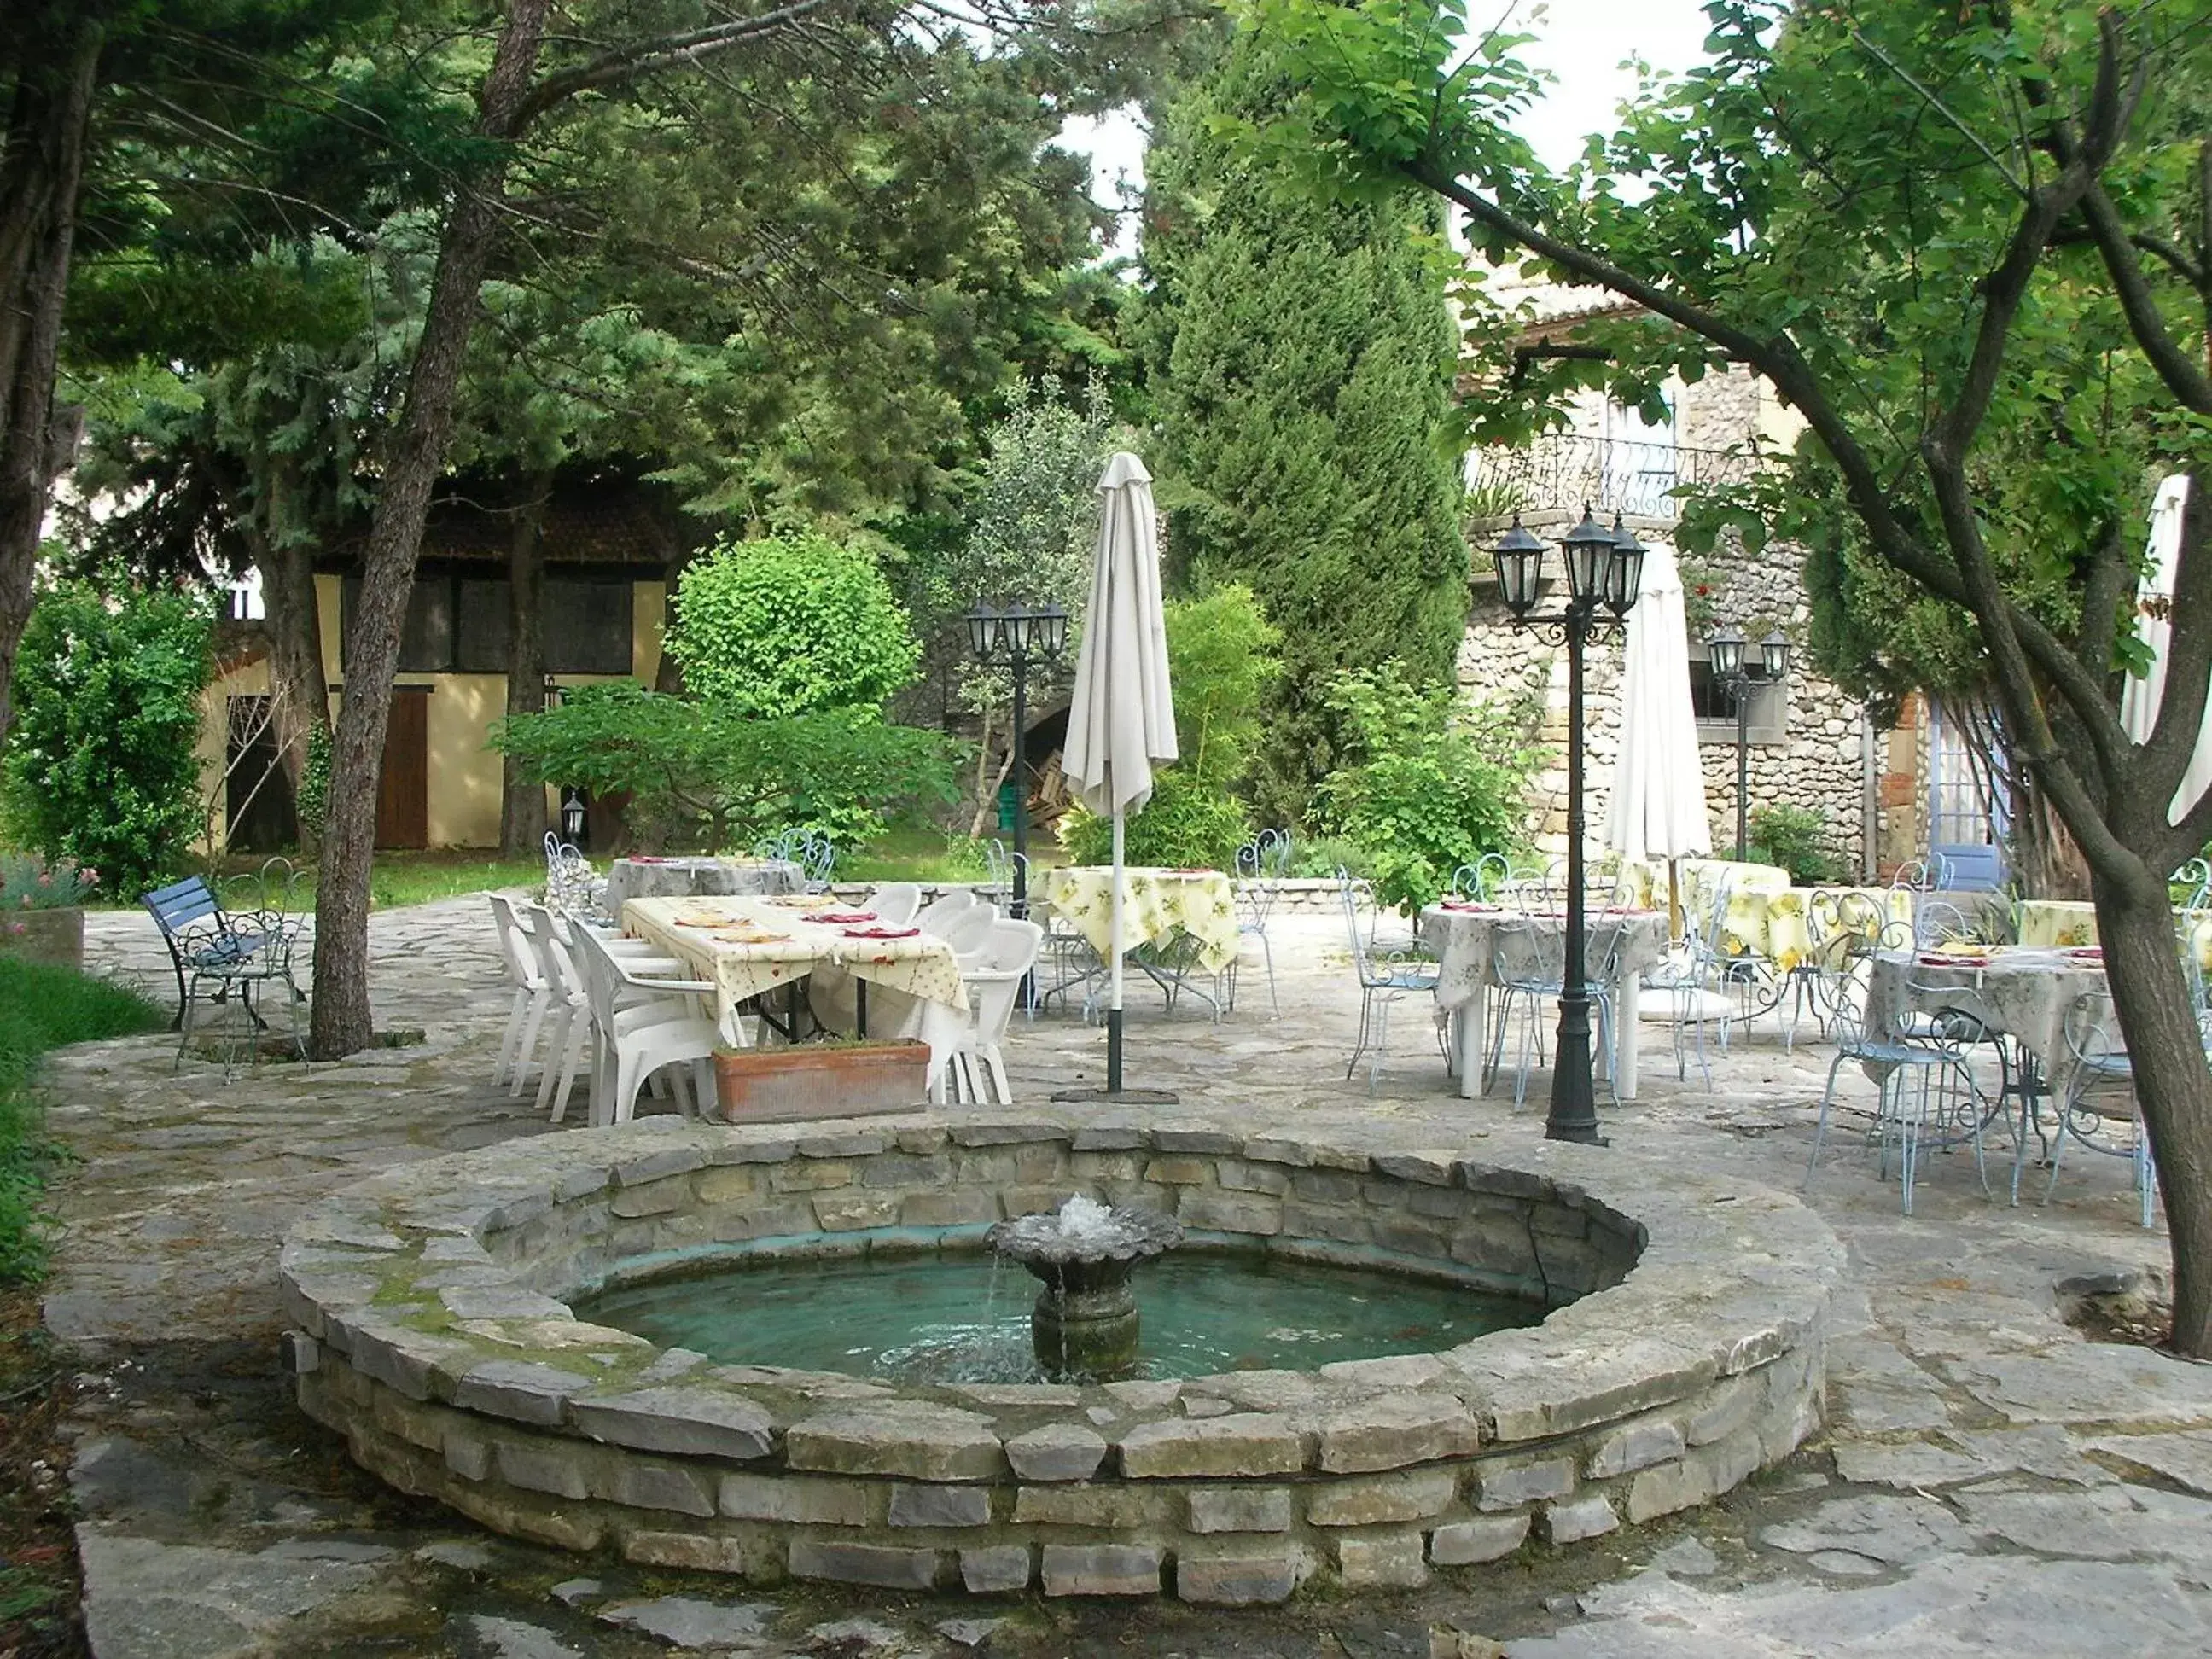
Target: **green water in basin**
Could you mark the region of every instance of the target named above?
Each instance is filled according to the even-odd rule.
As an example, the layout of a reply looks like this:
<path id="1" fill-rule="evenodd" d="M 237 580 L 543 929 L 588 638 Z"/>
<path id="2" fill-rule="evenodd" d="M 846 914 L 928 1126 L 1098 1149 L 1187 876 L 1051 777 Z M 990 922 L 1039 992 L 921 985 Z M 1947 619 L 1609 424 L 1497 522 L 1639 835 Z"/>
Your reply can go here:
<path id="1" fill-rule="evenodd" d="M 576 1304 L 578 1316 L 729 1363 L 836 1371 L 914 1382 L 1031 1380 L 1037 1375 L 1030 1349 L 1030 1310 L 1039 1286 L 1025 1272 L 978 1252 L 813 1261 L 778 1260 L 623 1287 Z M 1142 1321 L 1140 1376 L 1164 1380 L 1241 1370 L 1310 1369 L 1335 1361 L 1443 1350 L 1491 1331 L 1538 1323 L 1546 1310 L 1536 1304 L 1437 1279 L 1290 1261 L 1255 1253 L 1185 1249 L 1139 1267 L 1132 1281 Z"/>

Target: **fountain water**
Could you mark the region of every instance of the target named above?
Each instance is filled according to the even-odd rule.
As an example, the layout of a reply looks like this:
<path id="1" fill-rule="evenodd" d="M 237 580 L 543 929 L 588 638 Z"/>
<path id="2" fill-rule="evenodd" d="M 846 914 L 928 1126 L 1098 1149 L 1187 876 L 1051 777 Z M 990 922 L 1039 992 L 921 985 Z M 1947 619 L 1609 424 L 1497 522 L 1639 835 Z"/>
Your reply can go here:
<path id="1" fill-rule="evenodd" d="M 1136 1266 L 1182 1243 L 1185 1231 L 1179 1223 L 1158 1212 L 1109 1206 L 1079 1194 L 1071 1196 L 1057 1212 L 1032 1213 L 994 1224 L 986 1235 L 987 1244 L 997 1255 L 1015 1261 L 1043 1284 L 1031 1316 L 1032 1344 L 1037 1364 L 1053 1380 L 1109 1380 L 1132 1375 L 1138 1360 L 1140 1319 L 1128 1281 Z"/>

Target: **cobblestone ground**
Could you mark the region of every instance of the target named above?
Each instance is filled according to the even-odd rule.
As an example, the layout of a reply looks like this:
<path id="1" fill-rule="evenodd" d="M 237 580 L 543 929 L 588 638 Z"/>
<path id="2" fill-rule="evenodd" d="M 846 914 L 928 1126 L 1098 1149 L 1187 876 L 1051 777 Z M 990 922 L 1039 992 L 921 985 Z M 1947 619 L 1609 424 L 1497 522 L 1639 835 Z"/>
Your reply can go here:
<path id="1" fill-rule="evenodd" d="M 276 1360 L 276 1250 L 289 1220 L 317 1198 L 392 1164 L 552 1129 L 487 1084 L 507 1003 L 480 899 L 380 915 L 372 924 L 380 1026 L 419 1029 L 423 1041 L 329 1065 L 266 1065 L 232 1079 L 155 1037 L 88 1046 L 54 1057 L 55 1127 L 81 1158 L 58 1196 L 66 1224 L 46 1317 L 84 1356 L 71 1430 L 89 1630 L 100 1659 L 207 1659 L 232 1654 L 416 1655 L 490 1659 L 690 1651 L 864 1659 L 951 1654 L 1372 1656 L 1510 1653 L 1517 1659 L 1749 1659 L 1785 1655 L 2179 1655 L 2212 1653 L 2212 1370 L 2140 1348 L 2087 1342 L 2058 1318 L 2054 1285 L 2079 1276 L 2162 1271 L 2165 1237 L 2137 1228 L 2124 1162 L 2070 1156 L 2054 1204 L 2003 1204 L 2008 1149 L 1991 1147 L 1991 1200 L 1963 1151 L 1929 1158 L 1909 1218 L 1856 1138 L 1865 1119 L 1846 1109 L 1811 1199 L 1850 1248 L 1854 1272 L 1834 1310 L 1826 1431 L 1793 1462 L 1711 1507 L 1643 1529 L 1439 1577 L 1424 1589 L 1235 1613 L 1155 1604 L 998 1603 L 805 1589 L 748 1595 L 725 1580 L 651 1573 L 508 1542 L 380 1486 L 292 1407 Z M 1358 997 L 1334 929 L 1315 919 L 1278 921 L 1279 1018 L 1267 1015 L 1264 976 L 1248 969 L 1239 1012 L 1217 1024 L 1189 998 L 1170 1016 L 1149 988 L 1130 989 L 1127 1083 L 1177 1091 L 1176 1119 L 1322 1130 L 1356 1123 L 1372 1139 L 1505 1158 L 1540 1133 L 1543 1076 L 1526 1108 L 1450 1096 L 1423 1007 L 1402 1004 L 1381 1085 L 1345 1079 Z M 1715 1086 L 1676 1081 L 1662 1024 L 1645 1026 L 1643 1099 L 1601 1109 L 1614 1144 L 1748 1182 L 1796 1186 L 1832 1051 L 1760 1032 L 1715 1065 Z M 1019 1098 L 1101 1080 L 1103 1033 L 1058 1014 L 1016 1029 L 1009 1055 Z M 92 958 L 168 995 L 167 963 L 143 917 L 92 917 Z M 1869 1095 L 1847 1078 L 1847 1109 Z"/>

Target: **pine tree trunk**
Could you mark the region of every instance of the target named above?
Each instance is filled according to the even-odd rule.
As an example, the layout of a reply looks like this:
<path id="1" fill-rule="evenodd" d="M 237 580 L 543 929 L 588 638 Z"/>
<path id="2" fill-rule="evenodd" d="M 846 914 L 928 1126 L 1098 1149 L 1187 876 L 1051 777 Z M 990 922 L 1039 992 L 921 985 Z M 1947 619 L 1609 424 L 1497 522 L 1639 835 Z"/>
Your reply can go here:
<path id="1" fill-rule="evenodd" d="M 538 713 L 546 706 L 543 614 L 544 564 L 543 520 L 553 479 L 550 469 L 534 475 L 516 512 L 510 546 L 509 663 L 505 709 L 509 716 Z M 501 856 L 510 859 L 527 858 L 540 848 L 548 827 L 544 784 L 523 775 L 521 763 L 514 756 L 503 757 L 503 790 L 501 837 Z"/>
<path id="2" fill-rule="evenodd" d="M 310 1051 L 318 1059 L 335 1059 L 366 1046 L 374 1036 L 368 978 L 368 915 L 378 788 L 401 632 L 434 486 L 443 466 L 455 398 L 483 276 L 498 227 L 498 202 L 507 164 L 505 155 L 461 186 L 444 226 L 435 274 L 365 554 L 362 584 L 347 650 L 344 693 L 334 737 L 330 804 L 319 864 Z M 512 0 L 481 97 L 480 130 L 503 144 L 527 94 L 550 0 Z"/>
<path id="3" fill-rule="evenodd" d="M 51 39 L 33 23 L 23 54 L 0 150 L 0 738 L 9 726 L 12 672 L 32 606 L 33 577 L 52 480 L 70 459 L 74 422 L 58 423 L 53 399 L 58 345 L 94 88 L 105 32 L 100 19 L 80 15 Z M 46 18 L 66 18 L 66 9 L 48 8 Z"/>
<path id="4" fill-rule="evenodd" d="M 2132 900 L 2119 883 L 2100 878 L 2095 883 L 2099 933 L 2114 1002 L 2134 1072 L 2136 1095 L 2146 1119 L 2169 1232 L 2174 1270 L 2174 1345 L 2180 1352 L 2199 1358 L 2212 1357 L 2212 1069 L 2208 1067 L 2178 947 L 2175 922 L 2162 881 L 2149 890 L 2148 898 Z"/>
<path id="5" fill-rule="evenodd" d="M 272 713 L 281 760 L 292 787 L 294 801 L 300 801 L 313 734 L 329 727 L 329 700 L 311 555 L 304 542 L 276 546 L 264 538 L 257 553 L 265 611 Z M 317 838 L 312 828 L 302 821 L 300 830 L 302 850 L 313 851 Z"/>

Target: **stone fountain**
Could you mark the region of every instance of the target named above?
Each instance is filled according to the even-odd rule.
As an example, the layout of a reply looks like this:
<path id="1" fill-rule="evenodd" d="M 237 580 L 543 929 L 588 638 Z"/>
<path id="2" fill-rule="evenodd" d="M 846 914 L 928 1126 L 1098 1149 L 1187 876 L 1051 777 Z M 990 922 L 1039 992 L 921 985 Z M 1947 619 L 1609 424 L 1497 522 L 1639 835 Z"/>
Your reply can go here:
<path id="1" fill-rule="evenodd" d="M 1140 1318 L 1128 1281 L 1136 1266 L 1182 1243 L 1185 1229 L 1161 1212 L 1108 1206 L 1079 1194 L 1070 1197 L 1058 1212 L 1027 1214 L 993 1224 L 986 1234 L 987 1245 L 999 1255 L 1015 1261 L 1043 1283 L 1031 1316 L 1032 1346 L 1038 1365 L 1054 1382 L 1113 1380 L 1131 1376 L 1138 1360 Z"/>

